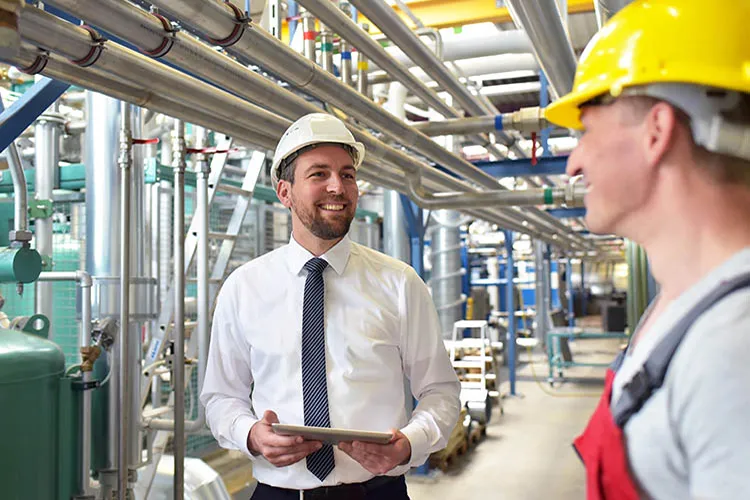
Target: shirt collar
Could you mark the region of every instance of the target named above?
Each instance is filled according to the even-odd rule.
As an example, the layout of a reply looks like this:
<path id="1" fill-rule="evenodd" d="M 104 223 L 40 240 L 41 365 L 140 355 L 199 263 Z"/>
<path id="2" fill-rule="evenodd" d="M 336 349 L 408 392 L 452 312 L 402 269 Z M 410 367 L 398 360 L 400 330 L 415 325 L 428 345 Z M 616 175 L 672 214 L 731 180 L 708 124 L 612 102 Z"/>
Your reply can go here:
<path id="1" fill-rule="evenodd" d="M 343 274 L 347 264 L 351 251 L 351 240 L 347 234 L 344 238 L 320 257 L 328 262 L 329 266 L 339 275 Z M 287 264 L 290 271 L 295 275 L 299 275 L 307 261 L 315 256 L 297 242 L 292 234 L 289 241 Z"/>

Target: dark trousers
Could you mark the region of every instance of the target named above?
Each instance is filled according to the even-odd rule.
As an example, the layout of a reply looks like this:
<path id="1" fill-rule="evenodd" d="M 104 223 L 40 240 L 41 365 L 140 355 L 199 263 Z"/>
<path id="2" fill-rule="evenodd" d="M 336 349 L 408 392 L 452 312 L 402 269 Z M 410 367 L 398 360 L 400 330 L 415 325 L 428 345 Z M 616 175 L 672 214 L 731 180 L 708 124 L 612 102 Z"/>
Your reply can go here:
<path id="1" fill-rule="evenodd" d="M 404 476 L 394 477 L 380 476 L 364 483 L 338 486 L 305 491 L 304 500 L 409 500 Z M 300 500 L 299 491 L 274 487 L 259 483 L 250 500 Z"/>

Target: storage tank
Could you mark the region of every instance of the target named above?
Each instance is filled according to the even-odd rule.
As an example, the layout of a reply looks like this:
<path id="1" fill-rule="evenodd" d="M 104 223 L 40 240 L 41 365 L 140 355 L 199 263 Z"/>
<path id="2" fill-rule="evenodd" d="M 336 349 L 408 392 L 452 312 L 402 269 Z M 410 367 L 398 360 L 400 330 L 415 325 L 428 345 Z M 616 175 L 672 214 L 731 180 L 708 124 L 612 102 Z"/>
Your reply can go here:
<path id="1" fill-rule="evenodd" d="M 4 500 L 55 499 L 63 498 L 70 493 L 71 483 L 74 479 L 66 469 L 75 463 L 75 423 L 71 417 L 72 404 L 70 379 L 64 378 L 65 359 L 62 351 L 58 345 L 39 336 L 12 330 L 0 329 L 0 434 L 0 495 Z"/>

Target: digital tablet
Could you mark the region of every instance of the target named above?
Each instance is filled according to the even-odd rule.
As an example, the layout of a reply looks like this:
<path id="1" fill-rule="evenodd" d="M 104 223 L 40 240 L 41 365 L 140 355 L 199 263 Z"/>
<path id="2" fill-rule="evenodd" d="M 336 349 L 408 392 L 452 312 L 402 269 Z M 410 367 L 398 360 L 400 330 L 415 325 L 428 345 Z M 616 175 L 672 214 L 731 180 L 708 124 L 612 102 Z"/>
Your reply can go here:
<path id="1" fill-rule="evenodd" d="M 391 433 L 333 428 L 313 427 L 274 423 L 271 426 L 276 434 L 287 436 L 301 436 L 310 440 L 315 440 L 330 444 L 335 444 L 342 442 L 360 441 L 381 444 L 386 444 L 390 442 L 393 436 Z"/>

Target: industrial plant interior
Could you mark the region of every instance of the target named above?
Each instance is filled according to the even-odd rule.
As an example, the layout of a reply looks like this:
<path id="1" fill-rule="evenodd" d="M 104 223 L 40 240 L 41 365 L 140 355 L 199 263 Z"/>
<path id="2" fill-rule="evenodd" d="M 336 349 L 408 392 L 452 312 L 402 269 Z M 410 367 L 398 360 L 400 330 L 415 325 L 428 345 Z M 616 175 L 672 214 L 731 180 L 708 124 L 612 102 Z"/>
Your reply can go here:
<path id="1" fill-rule="evenodd" d="M 603 23 L 627 2 L 610 0 L 262 0 L 0 0 L 1 127 L 0 188 L 0 327 L 0 498 L 7 500 L 120 499 L 249 499 L 256 485 L 251 459 L 243 452 L 222 449 L 211 434 L 199 398 L 205 374 L 215 300 L 224 280 L 239 266 L 290 242 L 291 212 L 280 204 L 269 175 L 274 148 L 290 123 L 311 112 L 329 113 L 343 120 L 368 152 L 357 174 L 359 201 L 350 239 L 410 264 L 429 287 L 439 318 L 446 349 L 461 384 L 462 413 L 446 447 L 407 475 L 409 494 L 413 500 L 444 498 L 572 499 L 585 497 L 584 469 L 569 443 L 582 431 L 602 389 L 604 373 L 656 291 L 643 250 L 628 240 L 587 231 L 582 184 L 565 174 L 566 160 L 579 139 L 570 131 L 549 125 L 543 107 L 571 89 L 578 56 Z"/>

